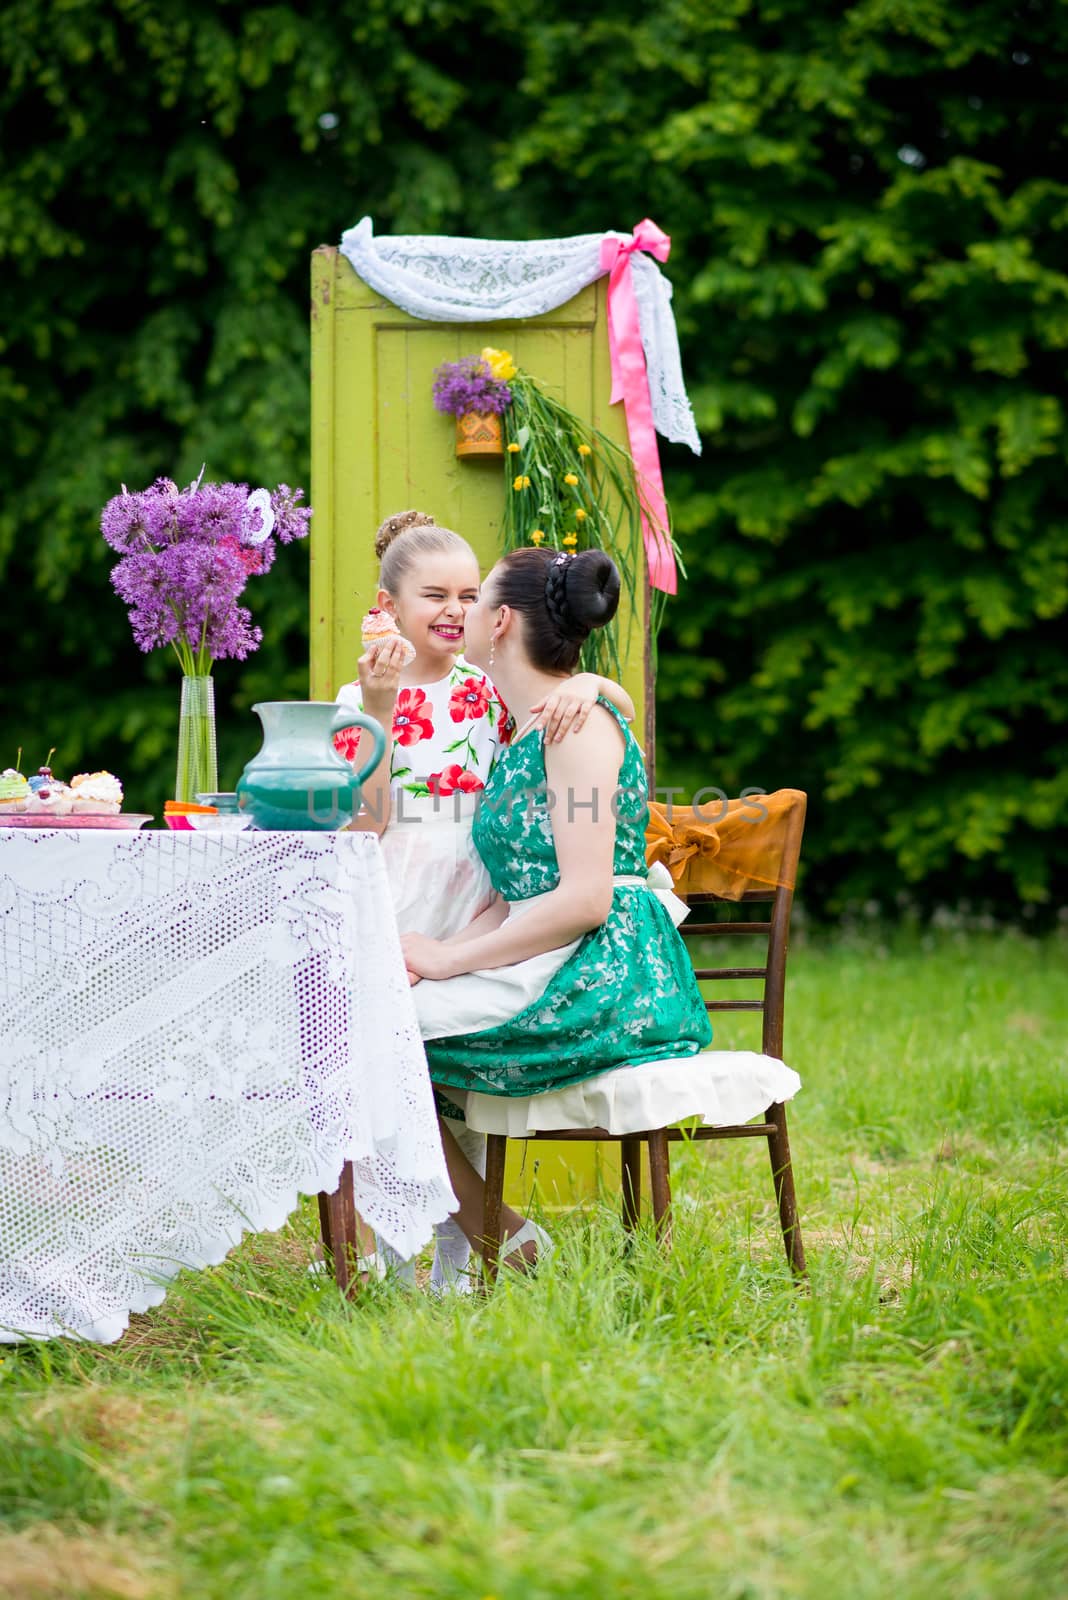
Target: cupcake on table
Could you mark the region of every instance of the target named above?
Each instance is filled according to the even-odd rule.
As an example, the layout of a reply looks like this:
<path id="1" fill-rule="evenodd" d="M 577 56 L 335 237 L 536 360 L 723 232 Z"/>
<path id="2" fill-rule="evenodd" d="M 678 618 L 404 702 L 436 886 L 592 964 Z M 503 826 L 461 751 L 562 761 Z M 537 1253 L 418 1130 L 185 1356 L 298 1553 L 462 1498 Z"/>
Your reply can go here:
<path id="1" fill-rule="evenodd" d="M 82 773 L 71 778 L 72 814 L 119 815 L 124 797 L 122 785 L 114 775 L 104 770 L 91 773 Z"/>
<path id="2" fill-rule="evenodd" d="M 73 808 L 73 792 L 69 785 L 54 777 L 50 764 L 54 751 L 50 750 L 46 761 L 28 781 L 32 799 L 28 808 L 30 814 L 64 817 L 71 815 Z"/>
<path id="3" fill-rule="evenodd" d="M 15 768 L 6 768 L 0 775 L 0 826 L 7 817 L 24 814 L 28 811 L 32 792 L 24 775 Z"/>

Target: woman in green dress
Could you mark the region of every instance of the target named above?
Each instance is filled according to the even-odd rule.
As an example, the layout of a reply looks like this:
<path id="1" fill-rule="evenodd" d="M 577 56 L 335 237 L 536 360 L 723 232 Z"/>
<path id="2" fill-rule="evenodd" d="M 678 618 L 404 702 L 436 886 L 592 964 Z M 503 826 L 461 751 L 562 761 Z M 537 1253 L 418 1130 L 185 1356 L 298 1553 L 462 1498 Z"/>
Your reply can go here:
<path id="1" fill-rule="evenodd" d="M 613 617 L 619 600 L 619 573 L 605 552 L 589 551 L 573 556 L 533 548 L 514 551 L 496 564 L 465 620 L 465 656 L 491 672 L 521 733 L 499 756 L 474 824 L 474 839 L 497 894 L 491 906 L 462 932 L 442 942 L 411 933 L 402 939 L 433 1081 L 450 1103 L 462 1106 L 467 1090 L 503 1096 L 533 1096 L 631 1064 L 692 1056 L 709 1046 L 712 1032 L 688 957 L 667 908 L 648 886 L 645 859 L 647 784 L 642 753 L 618 712 L 602 699 L 563 742 L 548 743 L 530 715 L 577 665 L 583 640 Z M 482 1216 L 482 1182 L 442 1128 L 462 1228 L 477 1248 Z M 549 1241 L 534 1225 L 505 1207 L 503 1259 L 530 1263 Z"/>

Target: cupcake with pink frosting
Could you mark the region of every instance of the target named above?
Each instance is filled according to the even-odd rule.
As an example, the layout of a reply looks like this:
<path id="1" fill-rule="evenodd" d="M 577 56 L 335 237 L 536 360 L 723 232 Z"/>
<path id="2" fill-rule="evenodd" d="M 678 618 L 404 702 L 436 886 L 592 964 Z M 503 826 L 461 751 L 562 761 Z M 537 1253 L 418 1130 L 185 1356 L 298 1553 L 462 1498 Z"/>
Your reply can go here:
<path id="1" fill-rule="evenodd" d="M 361 642 L 365 651 L 388 640 L 399 639 L 403 647 L 403 665 L 407 665 L 415 658 L 416 652 L 414 645 L 401 634 L 394 619 L 390 614 L 372 607 L 363 617 L 361 623 Z"/>

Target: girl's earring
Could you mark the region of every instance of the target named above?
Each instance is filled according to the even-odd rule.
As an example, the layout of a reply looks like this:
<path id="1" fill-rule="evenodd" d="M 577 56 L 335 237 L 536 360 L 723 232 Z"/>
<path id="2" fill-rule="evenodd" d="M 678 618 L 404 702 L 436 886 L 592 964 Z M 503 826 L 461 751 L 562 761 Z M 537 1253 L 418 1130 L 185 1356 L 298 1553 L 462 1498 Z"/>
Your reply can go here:
<path id="1" fill-rule="evenodd" d="M 495 647 L 496 641 L 495 637 L 491 637 L 488 661 L 488 666 L 492 668 L 495 658 Z"/>

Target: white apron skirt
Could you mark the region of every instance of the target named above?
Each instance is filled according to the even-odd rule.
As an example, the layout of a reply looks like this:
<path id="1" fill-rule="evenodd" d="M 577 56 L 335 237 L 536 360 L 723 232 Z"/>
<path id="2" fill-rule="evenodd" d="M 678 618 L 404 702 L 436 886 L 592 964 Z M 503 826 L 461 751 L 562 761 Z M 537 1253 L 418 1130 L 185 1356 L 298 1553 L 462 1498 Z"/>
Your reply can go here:
<path id="1" fill-rule="evenodd" d="M 393 794 L 390 822 L 380 840 L 400 933 L 417 932 L 431 938 L 446 939 L 461 931 L 488 907 L 494 897 L 490 880 L 472 841 L 472 824 L 477 796 L 462 794 L 443 798 L 438 802 Z"/>

